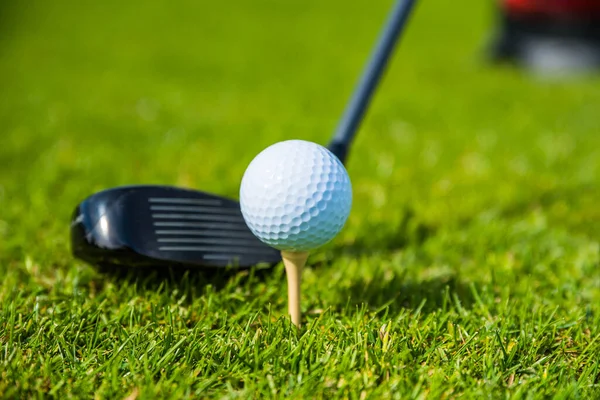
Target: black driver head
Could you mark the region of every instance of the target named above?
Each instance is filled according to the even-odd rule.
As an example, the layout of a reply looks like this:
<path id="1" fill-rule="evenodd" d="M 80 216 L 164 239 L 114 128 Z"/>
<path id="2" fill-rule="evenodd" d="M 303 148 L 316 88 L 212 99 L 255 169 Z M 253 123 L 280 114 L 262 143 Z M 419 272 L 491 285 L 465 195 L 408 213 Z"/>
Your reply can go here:
<path id="1" fill-rule="evenodd" d="M 280 252 L 264 244 L 255 237 L 245 223 L 237 201 L 203 192 L 167 186 L 149 185 L 139 185 L 113 188 L 93 194 L 78 205 L 73 214 L 70 231 L 72 251 L 76 257 L 95 265 L 154 266 L 175 266 L 221 268 L 245 268 L 262 265 L 271 266 L 281 262 Z"/>

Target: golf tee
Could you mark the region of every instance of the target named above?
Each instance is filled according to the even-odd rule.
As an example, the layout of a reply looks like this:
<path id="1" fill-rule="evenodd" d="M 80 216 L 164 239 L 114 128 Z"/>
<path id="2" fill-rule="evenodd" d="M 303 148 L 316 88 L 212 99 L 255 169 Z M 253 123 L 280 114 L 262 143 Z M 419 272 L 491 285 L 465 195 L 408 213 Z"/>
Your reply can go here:
<path id="1" fill-rule="evenodd" d="M 301 318 L 300 298 L 301 294 L 301 284 L 302 272 L 307 260 L 309 253 L 307 252 L 300 252 L 282 251 L 281 253 L 286 271 L 288 290 L 288 310 L 292 323 L 298 327 L 300 326 Z"/>

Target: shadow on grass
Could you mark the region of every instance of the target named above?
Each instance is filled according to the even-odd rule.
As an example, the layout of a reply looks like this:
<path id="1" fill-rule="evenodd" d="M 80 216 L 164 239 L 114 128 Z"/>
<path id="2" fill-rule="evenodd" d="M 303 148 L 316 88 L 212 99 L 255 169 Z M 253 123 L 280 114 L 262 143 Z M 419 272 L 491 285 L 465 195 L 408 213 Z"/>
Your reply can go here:
<path id="1" fill-rule="evenodd" d="M 425 313 L 429 313 L 439 310 L 447 310 L 451 308 L 471 308 L 474 298 L 470 287 L 455 276 L 438 277 L 424 280 L 405 279 L 401 276 L 395 276 L 391 279 L 385 280 L 380 277 L 367 281 L 356 281 L 346 290 L 340 293 L 340 298 L 348 299 L 350 305 L 359 307 L 364 305 L 371 310 L 384 312 L 386 310 L 393 314 L 405 309 L 418 310 Z"/>
<path id="2" fill-rule="evenodd" d="M 193 268 L 176 266 L 172 267 L 153 267 L 131 268 L 107 264 L 94 267 L 101 274 L 102 278 L 95 281 L 96 287 L 100 288 L 108 282 L 122 285 L 135 286 L 142 292 L 156 292 L 160 291 L 167 292 L 176 291 L 187 296 L 187 302 L 191 303 L 193 299 L 202 296 L 209 285 L 215 291 L 221 291 L 227 286 L 233 283 L 239 285 L 246 285 L 249 280 L 264 280 L 274 269 L 265 268 L 237 269 L 216 268 L 212 269 Z"/>
<path id="3" fill-rule="evenodd" d="M 27 6 L 21 5 L 14 2 L 0 2 L 0 32 L 10 32 L 10 30 L 17 26 L 22 16 L 27 10 Z"/>
<path id="4" fill-rule="evenodd" d="M 384 253 L 400 249 L 409 245 L 420 245 L 437 232 L 438 227 L 424 223 L 417 215 L 412 208 L 406 206 L 401 219 L 397 224 L 379 224 L 367 222 L 362 230 L 365 234 L 358 237 L 350 246 L 346 245 L 332 247 L 331 255 L 336 257 L 342 254 L 347 255 L 358 255 L 378 253 Z"/>
<path id="5" fill-rule="evenodd" d="M 471 287 L 463 282 L 455 275 L 447 275 L 419 280 L 412 277 L 408 278 L 400 274 L 385 278 L 383 273 L 370 279 L 355 280 L 351 285 L 336 292 L 335 297 L 339 302 L 330 305 L 339 310 L 347 307 L 349 311 L 364 307 L 374 312 L 396 314 L 403 310 L 418 310 L 422 313 L 431 313 L 438 310 L 459 309 L 470 310 L 475 300 Z M 127 269 L 104 266 L 100 268 L 103 276 L 114 283 L 130 285 L 135 285 L 142 295 L 146 292 L 167 292 L 176 291 L 181 295 L 186 294 L 185 304 L 189 305 L 197 298 L 203 296 L 207 286 L 219 291 L 232 284 L 243 286 L 254 280 L 262 281 L 276 272 L 275 268 L 236 270 L 219 270 L 209 271 L 186 268 L 163 268 Z M 102 279 L 104 285 L 107 279 Z"/>

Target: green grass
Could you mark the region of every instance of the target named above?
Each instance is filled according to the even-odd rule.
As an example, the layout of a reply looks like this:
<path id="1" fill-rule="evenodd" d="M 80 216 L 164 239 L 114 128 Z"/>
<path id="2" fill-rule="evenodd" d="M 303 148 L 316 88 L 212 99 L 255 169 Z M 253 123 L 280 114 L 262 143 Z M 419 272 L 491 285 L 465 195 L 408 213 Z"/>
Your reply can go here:
<path id="1" fill-rule="evenodd" d="M 359 134 L 347 166 L 354 186 L 354 207 L 347 226 L 334 241 L 311 255 L 303 284 L 304 327 L 297 333 L 286 318 L 286 288 L 283 267 L 208 278 L 195 270 L 106 274 L 71 257 L 68 241 L 69 215 L 79 200 L 98 190 L 122 184 L 157 183 L 196 187 L 236 198 L 241 175 L 252 157 L 269 144 L 294 137 L 326 143 L 353 88 L 391 2 L 293 1 L 260 0 L 225 2 L 86 2 L 44 1 L 0 5 L 0 290 L 0 398 L 21 398 L 283 398 L 591 398 L 600 398 L 600 190 L 599 79 L 588 78 L 571 82 L 543 82 L 510 68 L 487 68 L 479 54 L 490 32 L 491 10 L 483 1 L 424 1 L 419 5 Z"/>

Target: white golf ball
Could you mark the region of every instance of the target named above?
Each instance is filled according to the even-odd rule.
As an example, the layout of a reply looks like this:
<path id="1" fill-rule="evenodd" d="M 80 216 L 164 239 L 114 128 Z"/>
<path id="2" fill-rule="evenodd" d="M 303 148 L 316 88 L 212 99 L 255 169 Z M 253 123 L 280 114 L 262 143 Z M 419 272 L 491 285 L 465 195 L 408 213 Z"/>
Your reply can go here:
<path id="1" fill-rule="evenodd" d="M 299 140 L 290 140 L 277 143 L 265 149 L 254 158 L 247 168 L 243 176 L 240 189 L 241 210 L 246 223 L 255 236 L 275 249 L 291 251 L 306 251 L 319 247 L 333 239 L 343 227 L 349 215 L 352 201 L 352 189 L 350 179 L 341 161 L 326 148 L 311 142 Z"/>

